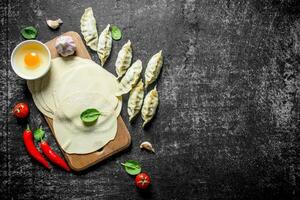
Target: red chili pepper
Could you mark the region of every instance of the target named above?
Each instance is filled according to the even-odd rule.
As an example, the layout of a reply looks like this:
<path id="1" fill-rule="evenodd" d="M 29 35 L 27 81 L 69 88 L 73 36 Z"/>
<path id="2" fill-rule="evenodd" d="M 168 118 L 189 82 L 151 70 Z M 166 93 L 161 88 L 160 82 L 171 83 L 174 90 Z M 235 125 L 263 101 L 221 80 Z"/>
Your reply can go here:
<path id="1" fill-rule="evenodd" d="M 70 169 L 65 161 L 58 155 L 54 152 L 46 141 L 41 140 L 40 146 L 43 152 L 50 161 L 64 169 L 69 172 L 70 172 Z"/>
<path id="2" fill-rule="evenodd" d="M 47 161 L 37 149 L 34 144 L 32 131 L 30 129 L 28 125 L 27 128 L 23 133 L 23 140 L 26 148 L 29 154 L 35 159 L 39 162 L 45 167 L 48 169 L 51 169 L 48 162 Z"/>

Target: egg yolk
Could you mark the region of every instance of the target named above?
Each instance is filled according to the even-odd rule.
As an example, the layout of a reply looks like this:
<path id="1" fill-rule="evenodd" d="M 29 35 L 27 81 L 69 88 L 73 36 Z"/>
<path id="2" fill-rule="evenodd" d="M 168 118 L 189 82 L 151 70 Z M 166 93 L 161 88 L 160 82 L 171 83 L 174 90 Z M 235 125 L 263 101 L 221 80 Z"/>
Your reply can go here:
<path id="1" fill-rule="evenodd" d="M 34 52 L 29 52 L 31 53 L 27 53 L 25 56 L 24 61 L 27 66 L 31 67 L 35 67 L 40 63 L 40 59 L 38 54 Z"/>

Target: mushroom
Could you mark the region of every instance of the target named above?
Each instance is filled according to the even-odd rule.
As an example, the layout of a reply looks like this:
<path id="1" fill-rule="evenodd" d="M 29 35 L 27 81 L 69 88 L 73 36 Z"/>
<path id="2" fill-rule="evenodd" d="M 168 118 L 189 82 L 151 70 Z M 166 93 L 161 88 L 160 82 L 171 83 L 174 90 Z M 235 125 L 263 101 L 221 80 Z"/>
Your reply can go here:
<path id="1" fill-rule="evenodd" d="M 140 145 L 140 148 L 143 149 L 145 149 L 152 152 L 152 153 L 156 153 L 155 152 L 154 148 L 153 148 L 151 143 L 147 141 L 144 142 L 143 141 Z"/>
<path id="2" fill-rule="evenodd" d="M 60 24 L 64 23 L 63 22 L 60 18 L 56 20 L 48 20 L 46 21 L 48 26 L 52 29 L 57 29 L 60 25 Z"/>

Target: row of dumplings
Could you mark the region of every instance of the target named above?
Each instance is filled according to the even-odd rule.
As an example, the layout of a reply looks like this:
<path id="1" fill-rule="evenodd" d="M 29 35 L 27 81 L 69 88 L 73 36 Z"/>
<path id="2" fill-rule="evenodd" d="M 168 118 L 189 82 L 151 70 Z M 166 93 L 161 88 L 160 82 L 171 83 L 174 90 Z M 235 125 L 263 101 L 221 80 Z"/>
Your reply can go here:
<path id="1" fill-rule="evenodd" d="M 151 57 L 146 67 L 144 76 L 145 86 L 141 78 L 142 66 L 142 60 L 136 60 L 131 66 L 132 58 L 132 47 L 130 39 L 126 44 L 124 44 L 118 54 L 115 66 L 118 80 L 121 79 L 119 82 L 119 87 L 116 96 L 121 96 L 130 92 L 127 111 L 129 116 L 129 120 L 132 121 L 141 110 L 142 117 L 144 121 L 143 127 L 152 119 L 155 114 L 158 104 L 158 93 L 156 87 L 147 93 L 144 99 L 144 90 L 158 78 L 162 67 L 163 61 L 162 51 L 160 51 Z M 103 30 L 98 39 L 98 35 L 95 17 L 94 19 L 92 8 L 88 7 L 85 11 L 81 19 L 81 31 L 88 46 L 93 50 L 97 52 L 102 67 L 110 54 L 112 46 L 112 39 L 109 25 Z"/>
<path id="2" fill-rule="evenodd" d="M 156 111 L 158 104 L 158 94 L 156 86 L 150 91 L 149 91 L 144 100 L 144 90 L 157 79 L 160 73 L 162 67 L 163 61 L 162 51 L 160 51 L 151 57 L 148 63 L 146 68 L 144 77 L 145 83 L 145 88 L 143 81 L 140 77 L 141 77 L 142 67 L 142 61 L 140 60 L 135 61 L 131 66 L 132 50 L 130 41 L 128 41 L 122 48 L 119 53 L 117 58 L 116 65 L 116 71 L 119 78 L 123 76 L 123 77 L 119 83 L 119 89 L 115 96 L 120 96 L 129 92 L 130 92 L 128 103 L 127 111 L 129 116 L 129 121 L 132 121 L 138 113 L 142 110 L 141 112 L 143 120 L 144 120 L 143 127 L 152 119 Z"/>
<path id="3" fill-rule="evenodd" d="M 94 17 L 92 8 L 91 7 L 87 8 L 86 7 L 84 14 L 82 15 L 80 23 L 81 23 L 81 32 L 88 47 L 89 46 L 92 50 L 96 51 L 100 60 L 100 65 L 103 67 L 108 57 L 109 57 L 112 46 L 112 40 L 110 28 L 110 24 L 108 24 L 104 30 L 101 33 L 98 39 L 98 33 L 96 23 L 96 21 Z"/>

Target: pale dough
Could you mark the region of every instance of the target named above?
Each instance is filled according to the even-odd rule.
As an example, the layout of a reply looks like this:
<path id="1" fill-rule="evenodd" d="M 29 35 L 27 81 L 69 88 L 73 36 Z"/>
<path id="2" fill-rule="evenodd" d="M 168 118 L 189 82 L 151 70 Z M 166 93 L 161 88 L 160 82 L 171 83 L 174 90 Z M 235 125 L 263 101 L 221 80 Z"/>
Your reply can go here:
<path id="1" fill-rule="evenodd" d="M 55 98 L 54 101 L 59 104 L 61 100 L 65 98 L 68 94 L 76 92 L 80 93 L 81 92 L 99 92 L 105 96 L 110 102 L 113 106 L 116 111 L 115 112 L 117 116 L 120 114 L 122 103 L 121 99 L 119 99 L 114 95 L 118 87 L 118 83 L 116 77 L 112 74 L 97 64 L 90 60 L 87 60 L 86 62 L 75 68 L 67 72 L 68 74 L 64 76 L 64 79 L 58 82 L 54 83 L 54 87 L 53 92 Z"/>
<path id="2" fill-rule="evenodd" d="M 78 57 L 70 56 L 72 57 L 67 57 L 65 58 L 59 57 L 51 60 L 51 68 L 47 74 L 43 77 L 40 83 L 41 91 L 41 96 L 42 100 L 50 109 L 53 113 L 56 111 L 56 106 L 54 100 L 53 92 L 55 86 L 60 86 L 61 81 L 67 76 L 69 72 L 80 66 L 84 63 L 86 63 L 85 59 Z"/>
<path id="3" fill-rule="evenodd" d="M 51 112 L 49 108 L 43 101 L 40 94 L 40 90 L 41 88 L 36 89 L 35 87 L 35 83 L 38 82 L 40 82 L 40 79 L 36 80 L 28 80 L 27 83 L 28 88 L 32 95 L 33 100 L 36 106 L 43 114 L 44 115 L 50 118 L 53 118 L 53 112 Z"/>
<path id="4" fill-rule="evenodd" d="M 70 94 L 59 103 L 58 108 L 53 120 L 53 125 L 57 141 L 65 152 L 69 153 L 84 154 L 90 153 L 98 150 L 110 141 L 114 139 L 117 131 L 117 117 L 115 114 L 114 109 L 107 98 L 103 94 L 99 92 L 86 92 L 83 91 L 71 94 Z M 96 124 L 88 125 L 84 124 L 80 118 L 81 113 L 89 108 L 94 108 L 101 112 L 101 114 L 95 123 Z"/>
<path id="5" fill-rule="evenodd" d="M 38 109 L 45 115 L 52 118 L 56 110 L 57 104 L 59 99 L 64 97 L 72 92 L 87 91 L 99 92 L 111 100 L 109 101 L 115 105 L 115 114 L 119 116 L 122 106 L 122 99 L 112 96 L 117 89 L 117 81 L 114 75 L 107 71 L 91 60 L 73 56 L 65 58 L 59 57 L 51 60 L 51 67 L 48 73 L 40 79 L 32 81 L 27 81 L 28 88 L 32 94 L 33 99 Z M 56 95 L 59 88 L 60 94 L 58 99 Z M 88 83 L 88 87 L 86 88 L 84 83 Z"/>

